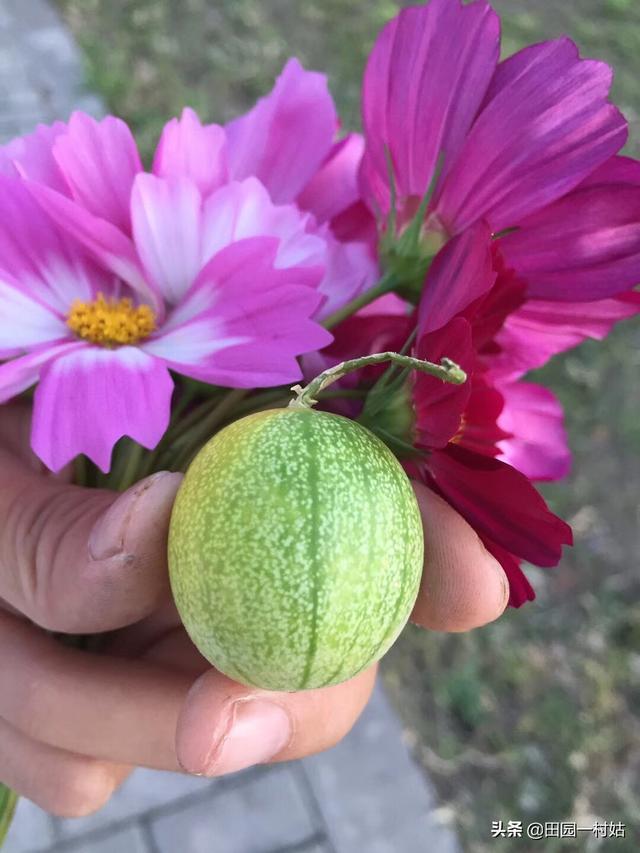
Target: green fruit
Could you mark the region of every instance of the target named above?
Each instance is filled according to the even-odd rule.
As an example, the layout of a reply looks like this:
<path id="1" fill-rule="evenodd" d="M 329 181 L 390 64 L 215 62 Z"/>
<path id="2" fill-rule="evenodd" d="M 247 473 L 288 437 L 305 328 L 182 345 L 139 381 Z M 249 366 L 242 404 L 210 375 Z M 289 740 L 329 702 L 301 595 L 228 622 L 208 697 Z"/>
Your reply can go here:
<path id="1" fill-rule="evenodd" d="M 174 598 L 187 631 L 202 654 L 221 672 L 245 684 L 273 690 L 297 690 L 339 683 L 363 670 L 387 651 L 406 622 L 416 597 L 423 564 L 423 531 L 416 498 L 404 470 L 385 444 L 356 422 L 339 416 L 300 407 L 256 413 L 229 425 L 209 441 L 190 466 L 176 499 L 169 533 L 169 569 Z"/>

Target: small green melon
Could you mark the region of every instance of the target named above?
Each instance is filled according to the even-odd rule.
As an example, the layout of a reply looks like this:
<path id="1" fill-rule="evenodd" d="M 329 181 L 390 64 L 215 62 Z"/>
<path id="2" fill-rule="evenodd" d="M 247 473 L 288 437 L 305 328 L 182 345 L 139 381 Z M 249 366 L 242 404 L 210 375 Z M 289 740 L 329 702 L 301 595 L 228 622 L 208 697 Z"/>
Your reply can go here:
<path id="1" fill-rule="evenodd" d="M 197 648 L 217 669 L 241 683 L 267 689 L 291 691 L 335 684 L 350 678 L 381 657 L 392 645 L 408 618 L 417 595 L 423 563 L 423 529 L 416 499 L 404 470 L 386 445 L 355 421 L 336 415 L 298 407 L 256 413 L 231 424 L 212 438 L 189 467 L 173 508 L 169 538 L 169 568 L 173 595 L 184 625 Z"/>

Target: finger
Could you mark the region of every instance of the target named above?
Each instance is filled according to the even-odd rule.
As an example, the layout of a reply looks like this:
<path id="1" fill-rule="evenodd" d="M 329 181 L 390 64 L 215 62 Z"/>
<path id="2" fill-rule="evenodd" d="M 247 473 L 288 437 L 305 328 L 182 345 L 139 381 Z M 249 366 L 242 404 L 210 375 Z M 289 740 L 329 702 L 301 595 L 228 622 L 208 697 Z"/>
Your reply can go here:
<path id="1" fill-rule="evenodd" d="M 30 441 L 30 425 L 32 410 L 28 403 L 15 401 L 9 405 L 5 404 L 1 407 L 0 428 L 0 450 L 3 475 L 7 475 L 13 469 L 17 470 L 21 467 L 26 467 L 35 472 L 42 473 L 47 470 L 43 464 L 31 450 Z"/>
<path id="2" fill-rule="evenodd" d="M 295 694 L 271 694 L 239 685 L 211 669 L 194 684 L 192 674 L 144 661 L 90 655 L 63 646 L 17 619 L 0 613 L 0 646 L 3 650 L 3 665 L 0 669 L 0 716 L 27 735 L 58 748 L 124 764 L 221 774 L 277 757 L 283 759 L 318 751 L 334 743 L 347 732 L 366 703 L 376 675 L 371 670 L 340 686 Z M 176 741 L 180 752 L 180 763 L 176 755 Z"/>
<path id="3" fill-rule="evenodd" d="M 194 679 L 192 675 L 150 662 L 87 653 L 64 646 L 27 623 L 0 612 L 0 647 L 2 651 L 2 665 L 0 669 L 0 717 L 29 737 L 61 749 L 117 763 L 175 770 L 180 769 L 175 754 L 175 730 L 181 707 Z"/>
<path id="4" fill-rule="evenodd" d="M 169 596 L 166 563 L 166 539 L 172 504 L 181 479 L 180 475 L 162 472 L 147 478 L 121 495 L 97 489 L 85 489 L 40 476 L 24 466 L 14 465 L 8 475 L 5 467 L 0 485 L 0 597 L 42 627 L 72 633 L 87 633 L 111 630 L 133 622 L 151 612 L 162 599 Z"/>
<path id="5" fill-rule="evenodd" d="M 50 813 L 62 817 L 81 817 L 100 809 L 130 772 L 130 768 L 98 761 L 94 759 L 59 750 L 28 738 L 13 727 L 0 719 L 0 780 L 21 796 L 25 796 Z"/>
<path id="6" fill-rule="evenodd" d="M 348 682 L 334 686 L 295 693 L 269 692 L 245 687 L 233 682 L 214 670 L 207 671 L 192 687 L 179 720 L 176 741 L 177 755 L 182 767 L 189 772 L 201 775 L 216 776 L 237 771 L 256 764 L 295 759 L 321 751 L 334 745 L 346 735 L 360 715 L 370 696 L 375 681 L 376 669 L 375 665 Z"/>
<path id="7" fill-rule="evenodd" d="M 425 539 L 425 565 L 419 593 L 411 619 L 423 627 L 440 631 L 457 632 L 470 630 L 495 620 L 505 611 L 509 595 L 508 581 L 501 566 L 487 550 L 471 526 L 447 503 L 433 492 L 420 484 L 413 483 L 423 520 Z"/>

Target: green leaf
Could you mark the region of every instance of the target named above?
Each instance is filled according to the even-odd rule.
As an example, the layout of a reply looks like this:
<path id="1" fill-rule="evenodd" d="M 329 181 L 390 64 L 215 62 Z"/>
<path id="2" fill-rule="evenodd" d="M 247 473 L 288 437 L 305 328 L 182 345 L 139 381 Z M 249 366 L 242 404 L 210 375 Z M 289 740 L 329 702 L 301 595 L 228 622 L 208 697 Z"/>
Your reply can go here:
<path id="1" fill-rule="evenodd" d="M 11 824 L 18 798 L 16 794 L 0 782 L 0 847 L 3 844 Z"/>

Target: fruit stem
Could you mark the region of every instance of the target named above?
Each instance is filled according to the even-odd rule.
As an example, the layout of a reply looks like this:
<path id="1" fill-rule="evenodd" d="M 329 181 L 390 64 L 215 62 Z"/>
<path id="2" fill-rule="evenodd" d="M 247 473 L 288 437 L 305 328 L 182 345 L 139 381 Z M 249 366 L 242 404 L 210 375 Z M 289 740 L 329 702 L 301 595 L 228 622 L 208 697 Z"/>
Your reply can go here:
<path id="1" fill-rule="evenodd" d="M 393 352 L 384 352 L 345 361 L 322 372 L 305 387 L 296 384 L 291 390 L 296 396 L 288 405 L 293 408 L 312 408 L 317 402 L 316 395 L 320 394 L 323 390 L 350 372 L 375 364 L 390 361 L 403 367 L 416 370 L 433 376 L 445 382 L 460 385 L 466 381 L 467 375 L 460 367 L 448 358 L 442 358 L 440 365 Z"/>

